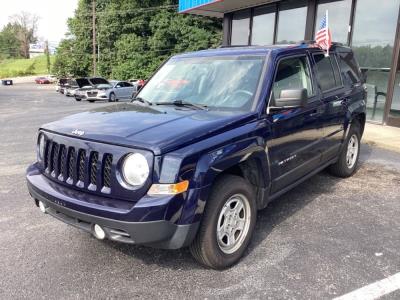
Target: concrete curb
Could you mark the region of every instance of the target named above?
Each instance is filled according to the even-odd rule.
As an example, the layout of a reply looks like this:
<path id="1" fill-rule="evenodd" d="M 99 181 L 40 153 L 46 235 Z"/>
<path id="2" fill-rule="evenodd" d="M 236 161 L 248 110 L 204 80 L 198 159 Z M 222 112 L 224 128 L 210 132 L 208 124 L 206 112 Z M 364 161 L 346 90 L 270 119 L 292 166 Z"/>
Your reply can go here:
<path id="1" fill-rule="evenodd" d="M 368 145 L 393 151 L 400 153 L 400 128 L 393 127 L 380 125 L 369 123 L 367 123 L 365 129 L 364 135 L 362 141 Z"/>

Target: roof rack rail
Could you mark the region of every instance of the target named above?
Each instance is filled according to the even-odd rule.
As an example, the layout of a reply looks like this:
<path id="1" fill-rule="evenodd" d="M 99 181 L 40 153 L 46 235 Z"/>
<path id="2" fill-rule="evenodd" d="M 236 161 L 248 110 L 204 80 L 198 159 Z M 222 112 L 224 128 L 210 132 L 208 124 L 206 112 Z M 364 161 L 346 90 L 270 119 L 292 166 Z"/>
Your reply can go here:
<path id="1" fill-rule="evenodd" d="M 300 44 L 314 44 L 317 42 L 314 40 L 304 40 L 300 41 Z M 339 46 L 346 46 L 342 43 L 338 42 L 332 42 L 332 45 Z"/>
<path id="2" fill-rule="evenodd" d="M 298 43 L 303 44 L 314 44 L 317 42 L 314 40 L 302 40 Z"/>
<path id="3" fill-rule="evenodd" d="M 217 48 L 234 48 L 245 47 L 249 47 L 249 45 L 221 45 Z"/>

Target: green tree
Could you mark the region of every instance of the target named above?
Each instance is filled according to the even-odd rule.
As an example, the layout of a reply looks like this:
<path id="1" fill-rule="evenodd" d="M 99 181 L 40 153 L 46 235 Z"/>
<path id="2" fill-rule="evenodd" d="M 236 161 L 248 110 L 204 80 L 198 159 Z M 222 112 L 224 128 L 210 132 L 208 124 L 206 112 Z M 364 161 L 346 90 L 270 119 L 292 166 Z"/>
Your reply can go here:
<path id="1" fill-rule="evenodd" d="M 96 4 L 97 20 L 96 25 L 98 45 L 100 49 L 98 67 L 98 73 L 103 76 L 121 79 L 138 78 L 148 78 L 161 63 L 170 56 L 177 53 L 200 50 L 219 46 L 222 35 L 221 31 L 222 27 L 221 20 L 189 15 L 182 15 L 177 13 L 177 0 L 140 1 L 134 0 L 97 0 Z M 58 49 L 54 69 L 57 74 L 63 73 L 75 76 L 89 75 L 93 71 L 91 66 L 92 52 L 91 5 L 91 0 L 80 0 L 74 17 L 69 20 L 69 38 L 61 43 Z"/>
<path id="2" fill-rule="evenodd" d="M 15 25 L 10 23 L 9 23 L 3 27 L 2 31 L 0 31 L 0 59 L 13 58 L 20 58 L 21 56 L 20 50 L 21 46 L 21 44 L 16 35 L 17 29 Z"/>

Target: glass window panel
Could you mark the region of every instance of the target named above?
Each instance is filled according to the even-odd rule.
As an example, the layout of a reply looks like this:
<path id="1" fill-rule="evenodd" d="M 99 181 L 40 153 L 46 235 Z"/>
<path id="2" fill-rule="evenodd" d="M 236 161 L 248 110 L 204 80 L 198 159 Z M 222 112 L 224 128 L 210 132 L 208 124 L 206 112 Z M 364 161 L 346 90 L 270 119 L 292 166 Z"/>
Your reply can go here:
<path id="1" fill-rule="evenodd" d="M 277 30 L 277 43 L 281 44 L 290 43 L 296 43 L 305 39 L 305 28 L 306 24 L 307 10 L 306 1 L 290 0 L 292 1 L 286 1 L 281 3 L 280 7 Z"/>
<path id="2" fill-rule="evenodd" d="M 339 53 L 339 63 L 341 67 L 341 70 L 344 76 L 345 80 L 351 83 L 352 84 L 360 83 L 361 82 L 360 75 L 360 71 L 354 56 L 353 52 L 348 51 L 350 52 L 343 52 Z"/>
<path id="3" fill-rule="evenodd" d="M 393 50 L 400 0 L 383 1 L 371 0 L 358 0 L 355 12 L 354 28 L 352 42 L 352 47 L 355 51 L 356 57 L 359 62 L 361 69 L 366 76 L 368 92 L 367 107 L 367 117 L 372 120 L 381 121 L 383 120 L 384 111 Z"/>
<path id="4" fill-rule="evenodd" d="M 250 10 L 242 10 L 244 11 L 239 11 L 234 13 L 233 15 L 232 22 L 232 26 L 231 45 L 248 45 L 249 30 L 250 24 Z"/>
<path id="5" fill-rule="evenodd" d="M 340 0 L 332 2 L 332 0 L 319 0 L 318 3 L 316 21 L 315 32 L 319 31 L 320 23 L 325 14 L 326 10 L 328 10 L 329 18 L 329 27 L 331 31 L 332 35 L 332 40 L 335 42 L 339 42 L 347 45 L 348 32 L 350 20 L 351 8 L 352 0 Z"/>
<path id="6" fill-rule="evenodd" d="M 398 62 L 397 71 L 395 77 L 395 81 L 393 95 L 391 107 L 390 112 L 390 116 L 391 118 L 395 118 L 400 121 L 400 59 Z"/>
<path id="7" fill-rule="evenodd" d="M 275 20 L 275 6 L 271 7 L 263 7 L 255 8 L 253 17 L 252 34 L 251 45 L 268 45 L 273 44 Z"/>
<path id="8" fill-rule="evenodd" d="M 335 62 L 331 60 L 331 57 L 327 57 L 326 58 L 324 54 L 317 54 L 319 55 L 314 55 L 314 59 L 316 64 L 317 74 L 317 79 L 321 87 L 322 91 L 326 91 L 334 88 L 340 84 L 339 82 L 337 83 L 335 79 L 335 75 L 332 63 L 336 63 Z"/>
<path id="9" fill-rule="evenodd" d="M 273 87 L 273 98 L 278 99 L 282 90 L 293 89 L 299 89 L 306 88 L 309 96 L 313 95 L 313 91 L 310 74 L 306 57 L 298 57 L 294 58 L 289 58 L 281 61 L 279 64 Z"/>

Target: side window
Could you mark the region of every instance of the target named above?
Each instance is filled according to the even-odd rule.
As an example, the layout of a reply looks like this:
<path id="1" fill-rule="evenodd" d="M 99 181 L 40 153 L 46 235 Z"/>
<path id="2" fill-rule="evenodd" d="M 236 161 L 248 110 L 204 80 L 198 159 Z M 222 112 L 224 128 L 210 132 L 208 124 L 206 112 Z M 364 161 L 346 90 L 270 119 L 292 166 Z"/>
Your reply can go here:
<path id="1" fill-rule="evenodd" d="M 323 54 L 315 54 L 314 58 L 316 66 L 317 79 L 320 85 L 323 92 L 340 86 L 342 85 L 339 73 L 336 62 L 333 56 L 327 57 Z"/>
<path id="2" fill-rule="evenodd" d="M 337 54 L 339 54 L 339 62 L 340 66 L 345 78 L 353 84 L 359 83 L 361 82 L 360 75 L 360 70 L 354 56 L 353 52 L 342 52 Z"/>
<path id="3" fill-rule="evenodd" d="M 310 73 L 309 67 L 308 60 L 306 56 L 300 57 L 295 57 L 282 60 L 279 63 L 275 79 L 273 86 L 273 95 L 274 99 L 279 98 L 282 90 L 293 89 L 301 89 L 306 88 L 309 97 L 313 95 L 313 90 Z"/>

